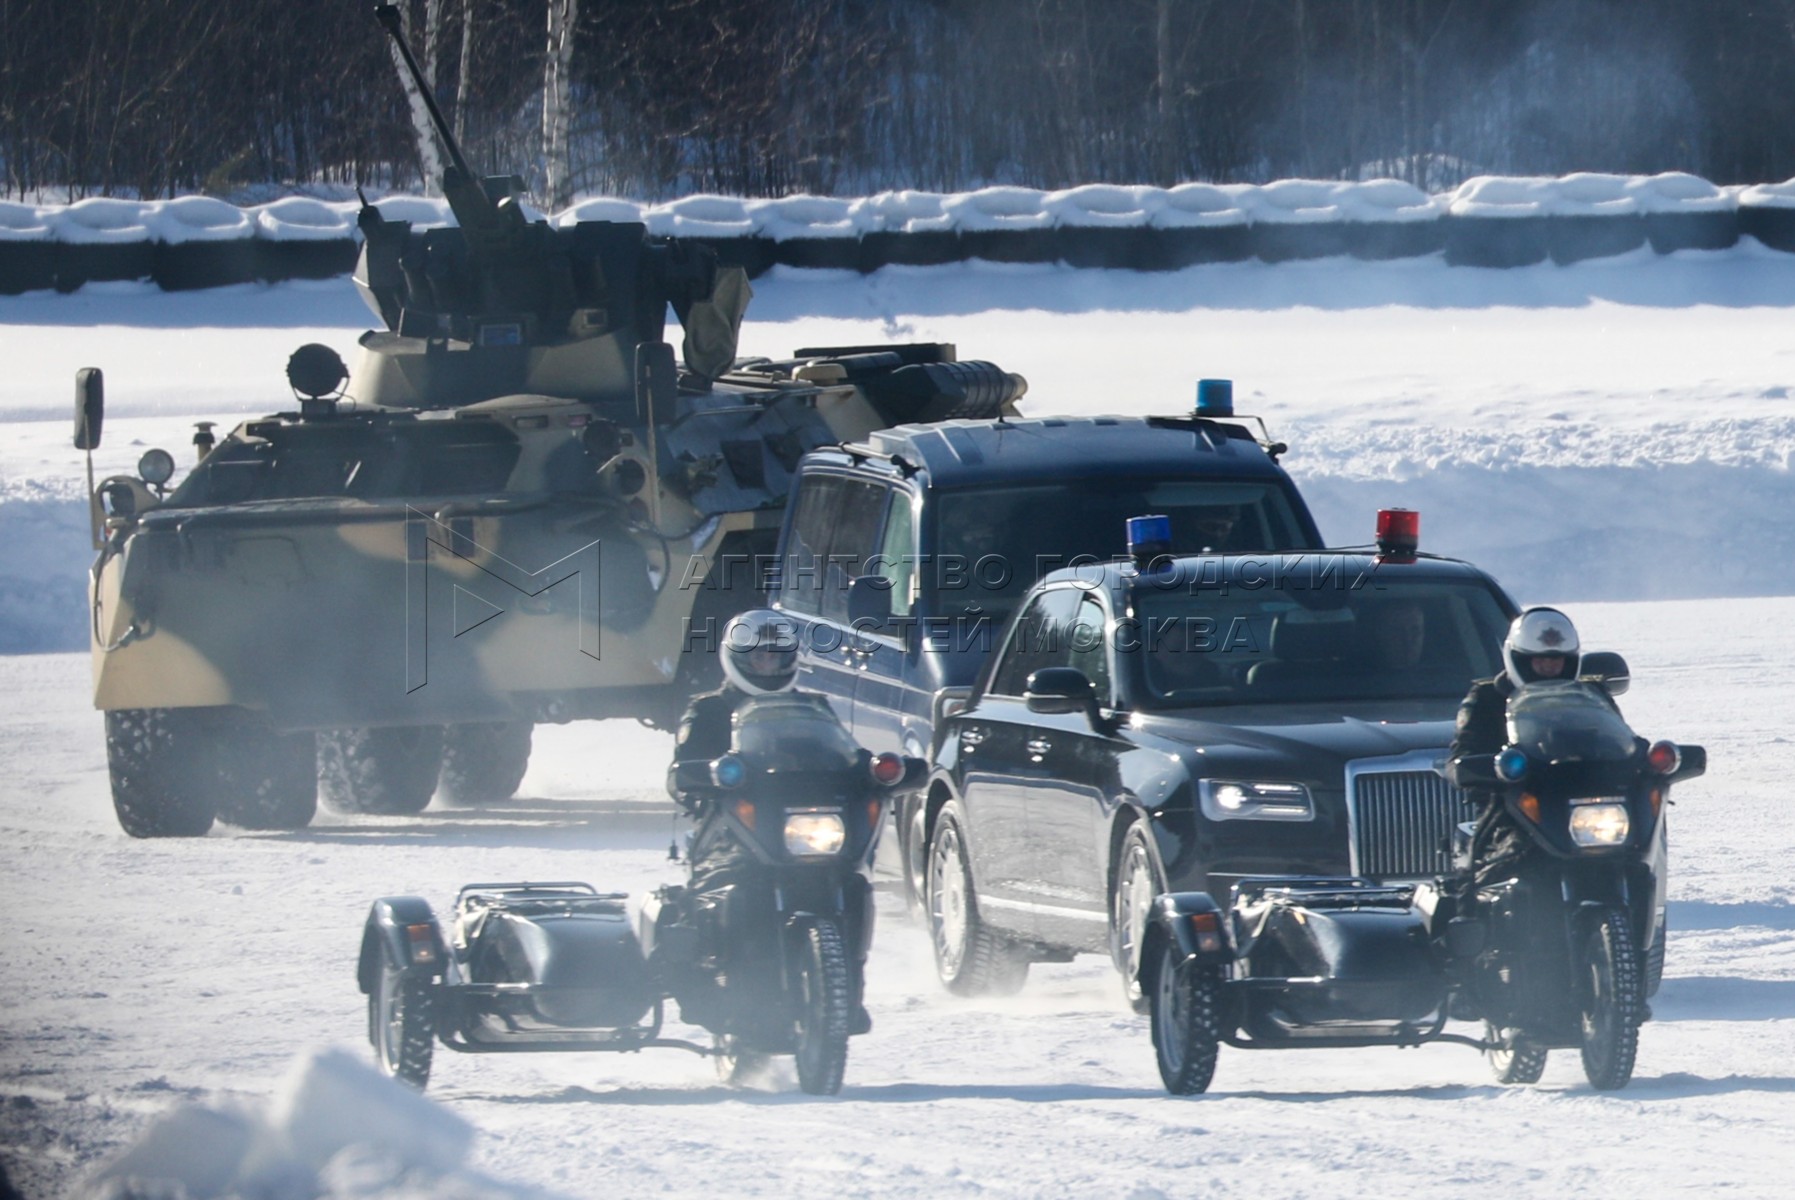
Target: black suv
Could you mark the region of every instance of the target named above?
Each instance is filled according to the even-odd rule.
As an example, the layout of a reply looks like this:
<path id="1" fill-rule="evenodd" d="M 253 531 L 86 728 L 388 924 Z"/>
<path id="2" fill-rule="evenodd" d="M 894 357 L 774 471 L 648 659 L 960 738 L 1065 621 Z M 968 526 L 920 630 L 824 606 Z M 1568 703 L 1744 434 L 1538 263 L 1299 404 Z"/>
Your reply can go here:
<path id="1" fill-rule="evenodd" d="M 1313 518 L 1276 456 L 1283 448 L 1239 420 L 1189 416 L 952 421 L 879 430 L 862 443 L 807 454 L 788 505 L 772 602 L 800 627 L 800 687 L 827 694 L 860 743 L 872 750 L 926 756 L 940 715 L 966 695 L 1024 593 L 1038 578 L 1062 566 L 1111 561 L 1126 554 L 1124 519 L 1146 512 L 1169 518 L 1171 548 L 1179 552 L 1305 549 L 1322 545 Z M 920 899 L 924 845 L 920 798 L 908 796 L 894 816 L 909 897 Z"/>
<path id="2" fill-rule="evenodd" d="M 1466 563 L 1433 557 L 1330 551 L 1300 554 L 1185 557 L 1054 573 L 1033 589 L 966 704 L 942 723 L 922 819 L 929 840 L 927 895 L 938 970 L 950 990 L 971 993 L 1019 987 L 1030 961 L 1062 961 L 1077 951 L 1110 951 L 1130 989 L 1151 898 L 1166 891 L 1207 891 L 1220 898 L 1242 877 L 1261 875 L 1361 876 L 1388 882 L 1430 877 L 1445 871 L 1452 827 L 1472 816 L 1464 797 L 1441 775 L 1457 709 L 1472 681 L 1500 670 L 1499 647 L 1517 606 L 1491 577 Z"/>

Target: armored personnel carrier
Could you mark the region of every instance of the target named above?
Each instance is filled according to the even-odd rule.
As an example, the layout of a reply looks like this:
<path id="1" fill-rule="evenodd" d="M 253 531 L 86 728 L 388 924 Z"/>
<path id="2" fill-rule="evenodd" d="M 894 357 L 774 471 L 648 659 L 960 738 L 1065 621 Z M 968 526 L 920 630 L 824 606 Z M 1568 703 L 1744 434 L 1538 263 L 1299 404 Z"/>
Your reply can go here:
<path id="1" fill-rule="evenodd" d="M 717 640 L 728 616 L 762 602 L 787 490 L 802 455 L 898 423 L 1011 413 L 1026 384 L 989 363 L 959 361 L 950 344 L 802 348 L 783 360 L 735 357 L 748 280 L 703 246 L 649 235 L 640 223 L 591 221 L 560 227 L 526 217 L 517 178 L 475 179 L 424 88 L 430 111 L 452 159 L 441 186 L 459 227 L 415 229 L 363 203 L 356 285 L 385 328 L 364 333 L 352 368 L 327 346 L 302 346 L 287 363 L 295 404 L 215 437 L 204 421 L 193 438 L 201 458 L 179 482 L 167 451 L 145 453 L 136 476 L 112 476 L 93 486 L 92 650 L 96 707 L 104 711 L 113 802 L 123 829 L 135 837 L 203 835 L 217 818 L 247 828 L 300 828 L 313 817 L 318 797 L 347 812 L 415 813 L 439 790 L 452 802 L 506 799 L 524 776 L 534 723 L 616 716 L 670 726 L 692 692 L 713 686 Z M 78 374 L 75 447 L 91 451 L 100 441 L 105 399 L 98 370 Z M 683 331 L 680 361 L 664 335 L 670 306 Z M 417 73 L 391 12 L 383 22 Z"/>

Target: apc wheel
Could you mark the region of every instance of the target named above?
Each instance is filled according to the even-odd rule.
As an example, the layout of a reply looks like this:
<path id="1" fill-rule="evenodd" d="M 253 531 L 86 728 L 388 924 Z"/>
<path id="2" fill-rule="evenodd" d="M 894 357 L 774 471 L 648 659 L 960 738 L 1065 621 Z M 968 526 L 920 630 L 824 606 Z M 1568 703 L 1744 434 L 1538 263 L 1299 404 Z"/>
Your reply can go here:
<path id="1" fill-rule="evenodd" d="M 526 722 L 451 725 L 444 732 L 439 788 L 447 801 L 460 805 L 481 805 L 506 801 L 514 795 L 526 771 L 532 748 L 533 724 Z"/>
<path id="2" fill-rule="evenodd" d="M 212 749 L 200 710 L 170 709 L 124 709 L 105 712 L 107 756 L 113 802 L 120 825 L 129 836 L 140 838 L 203 836 L 212 826 L 217 808 Z"/>
<path id="3" fill-rule="evenodd" d="M 282 735 L 245 721 L 240 726 L 220 735 L 218 819 L 242 828 L 256 830 L 291 830 L 306 827 L 316 813 L 318 789 L 316 737 L 310 733 Z"/>
<path id="4" fill-rule="evenodd" d="M 380 1068 L 384 1074 L 420 1091 L 426 1087 L 432 1064 L 435 1027 L 433 1008 L 433 984 L 429 977 L 399 967 L 383 954 L 379 984 L 369 998 L 371 1039 Z"/>
<path id="5" fill-rule="evenodd" d="M 1486 1051 L 1493 1076 L 1498 1083 L 1516 1085 L 1536 1083 L 1542 1077 L 1549 1052 L 1544 1048 L 1522 1043 L 1511 1048 Z M 1485 1021 L 1485 1042 L 1503 1041 L 1503 1031 L 1491 1023 Z"/>
<path id="6" fill-rule="evenodd" d="M 1215 967 L 1186 962 L 1174 941 L 1163 938 L 1149 996 L 1152 1034 L 1160 1076 L 1169 1094 L 1188 1095 L 1205 1092 L 1212 1081 L 1218 1057 L 1220 1041 L 1219 1001 L 1222 975 Z"/>
<path id="7" fill-rule="evenodd" d="M 854 1000 L 852 976 L 841 931 L 834 921 L 820 918 L 803 927 L 797 978 L 796 1067 L 800 1089 L 811 1095 L 834 1095 L 842 1086 Z"/>
<path id="8" fill-rule="evenodd" d="M 960 996 L 1007 995 L 1017 992 L 1026 980 L 1030 962 L 1013 943 L 988 929 L 979 918 L 976 895 L 967 859 L 959 809 L 952 801 L 940 811 L 929 848 L 928 909 L 930 932 L 938 974 L 948 991 Z"/>
<path id="9" fill-rule="evenodd" d="M 1634 1068 L 1643 1003 L 1641 993 L 1642 967 L 1625 910 L 1611 907 L 1593 924 L 1585 940 L 1583 960 L 1586 984 L 1581 1021 L 1581 1054 L 1584 1071 L 1592 1087 L 1601 1090 L 1616 1090 L 1627 1086 Z"/>
<path id="10" fill-rule="evenodd" d="M 1128 829 L 1117 861 L 1112 884 L 1110 925 L 1112 957 L 1121 976 L 1124 999 L 1137 1014 L 1148 1010 L 1148 999 L 1143 993 L 1140 982 L 1141 952 L 1154 898 L 1166 890 L 1166 885 L 1141 824 L 1137 822 Z"/>
<path id="11" fill-rule="evenodd" d="M 443 735 L 441 727 L 419 726 L 330 731 L 318 735 L 318 777 L 323 798 L 332 808 L 349 813 L 396 815 L 418 813 L 428 806 L 435 789 L 443 754 Z"/>
<path id="12" fill-rule="evenodd" d="M 770 1060 L 769 1055 L 744 1045 L 741 1039 L 733 1035 L 719 1035 L 714 1038 L 715 1062 L 718 1079 L 730 1087 L 742 1087 L 752 1079 L 764 1073 Z"/>

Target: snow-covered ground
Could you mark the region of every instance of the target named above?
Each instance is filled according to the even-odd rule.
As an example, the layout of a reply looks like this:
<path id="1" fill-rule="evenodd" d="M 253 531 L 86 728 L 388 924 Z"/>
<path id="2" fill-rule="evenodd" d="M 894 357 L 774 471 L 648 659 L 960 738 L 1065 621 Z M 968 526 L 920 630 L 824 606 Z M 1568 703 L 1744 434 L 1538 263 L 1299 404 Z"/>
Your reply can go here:
<path id="1" fill-rule="evenodd" d="M 1108 965 L 1094 958 L 1047 969 L 1010 1001 L 952 1001 L 936 985 L 925 942 L 887 891 L 868 989 L 876 1029 L 853 1043 L 843 1096 L 813 1100 L 779 1077 L 759 1092 L 724 1091 L 703 1061 L 680 1053 L 460 1057 L 441 1050 L 430 1094 L 481 1131 L 471 1164 L 486 1175 L 567 1195 L 1133 1196 L 1519 1194 L 1784 1196 L 1795 1159 L 1795 836 L 1783 785 L 1795 766 L 1785 679 L 1795 651 L 1790 459 L 1795 430 L 1795 262 L 1746 244 L 1734 250 L 1494 272 L 1419 262 L 1216 266 L 1158 276 L 968 265 L 860 276 L 777 271 L 759 282 L 744 352 L 887 338 L 947 340 L 1030 378 L 1032 413 L 1182 410 L 1198 376 L 1234 377 L 1239 407 L 1267 416 L 1331 538 L 1362 542 L 1380 503 L 1422 508 L 1424 545 L 1483 561 L 1524 600 L 1564 600 L 1592 646 L 1622 650 L 1635 668 L 1626 711 L 1642 733 L 1707 743 L 1711 773 L 1681 789 L 1672 819 L 1672 937 L 1666 976 L 1631 1089 L 1597 1095 L 1563 1052 L 1537 1088 L 1499 1088 L 1468 1049 L 1224 1053 L 1212 1093 L 1188 1102 L 1161 1094 L 1143 1019 L 1124 1012 Z M 316 339 L 347 353 L 367 317 L 345 282 L 167 296 L 135 285 L 0 300 L 0 649 L 58 651 L 0 658 L 0 873 L 15 895 L 0 953 L 0 1160 L 31 1195 L 52 1193 L 174 1103 L 262 1103 L 294 1054 L 336 1044 L 366 1054 L 352 962 L 367 901 L 412 891 L 445 903 L 462 880 L 569 876 L 639 892 L 678 872 L 664 857 L 673 822 L 656 792 L 668 740 L 620 721 L 544 729 L 519 801 L 489 811 L 431 810 L 415 818 L 321 818 L 304 832 L 148 843 L 127 840 L 113 819 L 79 636 L 86 522 L 67 414 L 77 367 L 106 368 L 110 414 L 98 471 L 124 471 L 152 443 L 185 453 L 193 419 L 231 419 L 289 404 L 279 371 L 294 345 Z"/>

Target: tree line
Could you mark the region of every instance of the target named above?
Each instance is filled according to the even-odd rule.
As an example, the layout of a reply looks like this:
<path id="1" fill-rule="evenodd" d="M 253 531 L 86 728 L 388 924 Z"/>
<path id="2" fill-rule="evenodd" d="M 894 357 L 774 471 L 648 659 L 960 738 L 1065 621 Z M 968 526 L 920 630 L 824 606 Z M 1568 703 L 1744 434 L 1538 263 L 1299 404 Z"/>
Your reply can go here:
<path id="1" fill-rule="evenodd" d="M 1689 171 L 1719 182 L 1765 182 L 1795 176 L 1795 0 L 1123 0 L 404 0 L 410 39 L 471 162 L 479 171 L 522 174 L 539 202 L 554 207 L 579 194 L 662 200 L 689 193 L 854 195 L 899 188 L 956 191 L 1002 182 L 1049 188 L 1088 183 L 1265 182 L 1272 179 L 1398 177 L 1437 191 L 1474 174 Z M 205 192 L 243 201 L 297 189 L 352 185 L 419 189 L 431 153 L 367 0 L 0 0 L 0 161 L 6 195 L 51 199 Z"/>

